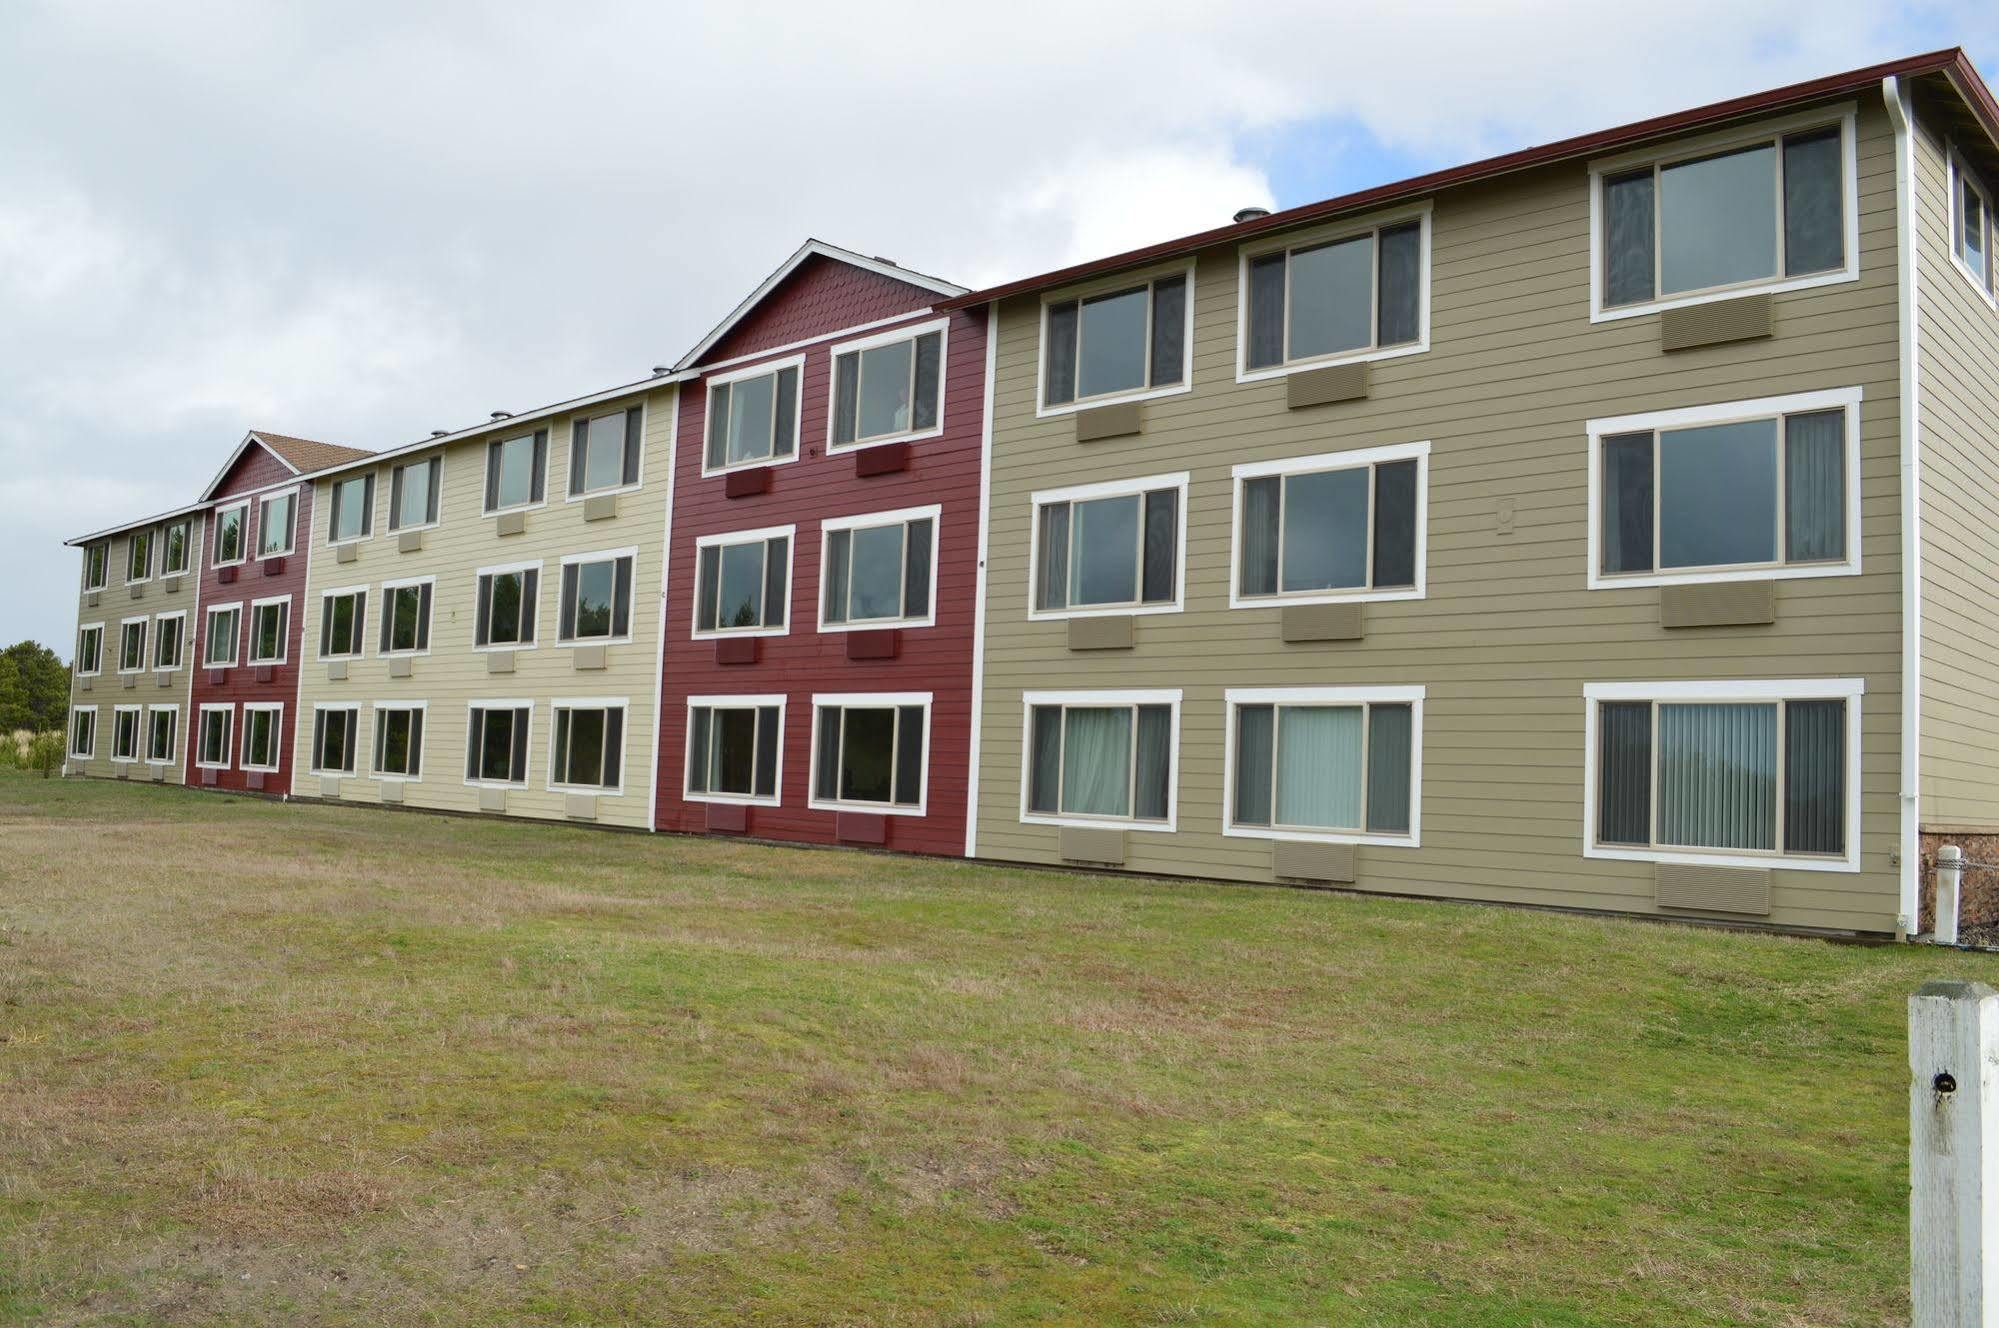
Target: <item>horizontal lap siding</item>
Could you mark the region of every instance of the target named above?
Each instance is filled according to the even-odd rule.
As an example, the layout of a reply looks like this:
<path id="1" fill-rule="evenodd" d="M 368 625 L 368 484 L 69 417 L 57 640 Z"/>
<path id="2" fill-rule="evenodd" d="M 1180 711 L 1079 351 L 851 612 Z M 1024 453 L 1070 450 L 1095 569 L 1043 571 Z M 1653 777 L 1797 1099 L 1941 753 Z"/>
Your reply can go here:
<path id="1" fill-rule="evenodd" d="M 943 298 L 925 288 L 899 281 L 815 254 L 804 262 L 702 357 L 703 368 L 741 356 L 758 354 L 880 320 L 908 314 Z"/>
<path id="2" fill-rule="evenodd" d="M 1919 249 L 1919 435 L 1922 440 L 1922 679 L 1919 814 L 1924 826 L 1999 830 L 1999 656 L 1999 456 L 1999 314 L 1978 295 L 1952 258 L 1949 180 L 1944 144 L 1927 125 L 1917 136 L 1917 202 Z"/>
<path id="3" fill-rule="evenodd" d="M 1582 164 L 1556 166 L 1442 195 L 1435 202 L 1431 350 L 1373 364 L 1370 399 L 1292 412 L 1283 380 L 1235 383 L 1237 253 L 1219 247 L 1198 256 L 1193 391 L 1146 402 L 1143 434 L 1079 446 L 1069 417 L 1035 418 L 1038 299 L 1023 296 L 1002 305 L 997 362 L 978 855 L 1039 863 L 1059 861 L 1058 828 L 1020 822 L 1023 690 L 1158 687 L 1184 688 L 1177 833 L 1129 832 L 1128 869 L 1270 881 L 1270 843 L 1221 835 L 1225 687 L 1425 684 L 1421 847 L 1358 847 L 1359 886 L 1368 890 L 1654 912 L 1652 865 L 1583 858 L 1583 685 L 1593 681 L 1854 676 L 1865 679 L 1861 873 L 1777 872 L 1772 922 L 1885 931 L 1895 927 L 1899 658 L 1896 294 L 1892 136 L 1881 112 L 1863 106 L 1860 118 L 1861 280 L 1777 296 L 1774 339 L 1663 355 L 1656 315 L 1590 323 L 1587 174 Z M 1659 628 L 1658 589 L 1587 590 L 1586 419 L 1853 385 L 1862 386 L 1862 576 L 1780 581 L 1774 626 L 1670 631 Z M 1228 609 L 1232 464 L 1417 441 L 1431 441 L 1426 599 L 1365 605 L 1366 639 L 1347 644 L 1285 645 L 1276 609 Z M 1135 650 L 1071 654 L 1064 621 L 1027 621 L 1031 492 L 1045 488 L 1184 470 L 1190 471 L 1186 612 L 1138 617 Z M 1515 508 L 1511 533 L 1499 532 L 1502 499 Z"/>
<path id="4" fill-rule="evenodd" d="M 688 697 L 696 694 L 786 694 L 780 807 L 749 809 L 749 834 L 823 844 L 837 839 L 836 813 L 808 808 L 814 692 L 931 692 L 926 815 L 887 817 L 890 849 L 954 855 L 964 851 L 977 575 L 977 548 L 986 322 L 981 314 L 953 314 L 947 335 L 942 435 L 910 444 L 908 470 L 859 479 L 853 453 L 826 454 L 832 339 L 806 351 L 798 461 L 772 467 L 769 493 L 727 499 L 722 478 L 701 476 L 707 387 L 699 381 L 685 386 L 674 515 L 659 782 L 659 827 L 668 830 L 705 830 L 708 804 L 683 798 Z M 821 521 L 828 518 L 929 505 L 942 506 L 937 536 L 934 627 L 901 630 L 899 655 L 891 660 L 848 660 L 846 633 L 818 633 Z M 796 524 L 787 635 L 758 638 L 761 658 L 754 665 L 717 665 L 714 641 L 692 639 L 697 539 L 705 534 Z M 900 310 L 920 309 L 934 297 L 864 273 L 857 276 L 897 290 Z M 879 316 L 880 303 L 843 302 L 836 327 Z M 781 319 L 783 327 L 825 329 L 828 319 L 816 312 Z M 770 301 L 778 304 L 795 294 L 782 288 Z"/>
<path id="5" fill-rule="evenodd" d="M 583 500 L 567 500 L 572 414 L 494 430 L 481 438 L 452 444 L 444 450 L 438 526 L 423 532 L 423 548 L 404 553 L 388 523 L 392 465 L 377 467 L 372 535 L 357 545 L 358 558 L 343 564 L 327 541 L 330 481 L 321 481 L 305 636 L 306 656 L 295 757 L 297 794 L 321 796 L 321 776 L 311 771 L 312 714 L 317 703 L 359 704 L 356 775 L 339 780 L 342 801 L 379 802 L 383 782 L 372 777 L 375 702 L 427 702 L 421 779 L 399 782 L 405 807 L 477 812 L 481 789 L 464 781 L 470 705 L 475 700 L 518 699 L 533 701 L 526 787 L 506 790 L 506 815 L 564 819 L 569 793 L 549 788 L 554 700 L 568 698 L 626 699 L 622 791 L 597 796 L 597 824 L 649 828 L 662 556 L 672 458 L 675 391 L 669 387 L 589 407 L 585 416 L 645 403 L 640 488 L 618 495 L 616 516 L 586 523 Z M 607 646 L 605 670 L 576 670 L 571 646 L 557 644 L 561 559 L 567 555 L 635 548 L 631 641 Z M 535 648 L 516 651 L 512 674 L 490 674 L 488 654 L 474 649 L 477 569 L 541 559 Z M 487 442 L 536 428 L 548 429 L 545 505 L 527 512 L 525 533 L 503 537 L 483 510 Z M 391 678 L 378 646 L 384 582 L 435 576 L 429 654 L 412 658 L 410 678 Z M 323 591 L 363 584 L 369 588 L 362 659 L 349 661 L 345 680 L 332 679 L 319 653 Z"/>

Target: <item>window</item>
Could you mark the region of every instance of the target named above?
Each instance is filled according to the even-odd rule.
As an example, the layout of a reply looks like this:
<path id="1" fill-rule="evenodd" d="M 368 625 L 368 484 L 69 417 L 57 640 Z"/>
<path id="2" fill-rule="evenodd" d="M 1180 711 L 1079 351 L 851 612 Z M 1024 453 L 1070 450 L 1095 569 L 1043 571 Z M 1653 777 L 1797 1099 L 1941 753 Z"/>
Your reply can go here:
<path id="1" fill-rule="evenodd" d="M 925 776 L 930 693 L 915 694 L 825 695 L 814 697 L 816 721 L 813 749 L 813 806 L 829 809 L 857 808 L 888 813 L 922 814 L 925 803 Z"/>
<path id="2" fill-rule="evenodd" d="M 392 469 L 389 515 L 389 529 L 395 531 L 425 527 L 438 523 L 442 456 L 432 456 L 426 459 L 397 466 Z"/>
<path id="3" fill-rule="evenodd" d="M 523 700 L 476 702 L 471 705 L 468 732 L 466 779 L 470 783 L 524 786 L 526 782 L 527 756 L 533 703 Z"/>
<path id="4" fill-rule="evenodd" d="M 108 581 L 109 542 L 101 541 L 86 546 L 84 557 L 83 591 L 102 591 Z"/>
<path id="5" fill-rule="evenodd" d="M 372 471 L 334 481 L 331 486 L 329 524 L 329 543 L 340 543 L 362 539 L 372 534 L 375 477 Z"/>
<path id="6" fill-rule="evenodd" d="M 259 514 L 258 557 L 264 558 L 279 556 L 290 553 L 294 546 L 296 490 L 265 497 L 262 501 Z"/>
<path id="7" fill-rule="evenodd" d="M 153 668 L 161 671 L 178 670 L 183 662 L 186 616 L 185 611 L 160 616 L 156 619 L 154 657 Z"/>
<path id="8" fill-rule="evenodd" d="M 147 712 L 147 738 L 146 761 L 153 764 L 170 764 L 175 760 L 178 716 L 178 706 L 152 706 Z"/>
<path id="9" fill-rule="evenodd" d="M 204 632 L 203 665 L 212 668 L 226 668 L 236 664 L 241 623 L 241 604 L 210 606 L 206 612 Z"/>
<path id="10" fill-rule="evenodd" d="M 920 329 L 904 329 L 833 347 L 833 396 L 829 447 L 834 450 L 858 445 L 932 435 L 941 431 L 941 392 L 945 323 L 939 322 Z"/>
<path id="11" fill-rule="evenodd" d="M 570 460 L 569 495 L 577 497 L 634 486 L 640 479 L 642 409 L 636 406 L 573 421 Z"/>
<path id="12" fill-rule="evenodd" d="M 282 703 L 250 703 L 243 706 L 244 722 L 241 758 L 242 769 L 270 772 L 279 769 L 281 748 Z"/>
<path id="13" fill-rule="evenodd" d="M 1325 688 L 1230 690 L 1226 695 L 1229 717 L 1227 832 L 1261 837 L 1319 839 L 1337 842 L 1417 842 L 1422 687 Z"/>
<path id="14" fill-rule="evenodd" d="M 249 663 L 255 665 L 284 663 L 288 657 L 289 597 L 279 599 L 255 601 L 251 604 L 249 629 Z"/>
<path id="15" fill-rule="evenodd" d="M 1657 585 L 1716 580 L 1846 574 L 1860 571 L 1857 540 L 1859 388 L 1589 422 L 1592 529 L 1591 586 Z"/>
<path id="16" fill-rule="evenodd" d="M 535 643 L 538 612 L 538 590 L 540 563 L 484 569 L 477 576 L 475 618 L 475 647 L 502 647 L 510 649 L 530 647 Z"/>
<path id="17" fill-rule="evenodd" d="M 795 531 L 794 525 L 718 536 L 704 536 L 697 540 L 697 577 L 694 634 L 697 638 L 712 633 L 783 634 L 787 629 L 787 606 L 790 582 L 790 550 Z"/>
<path id="18" fill-rule="evenodd" d="M 379 648 L 381 654 L 412 654 L 428 650 L 434 580 L 427 578 L 422 580 L 386 584 L 384 588 Z"/>
<path id="19" fill-rule="evenodd" d="M 1243 289 L 1242 368 L 1246 372 L 1339 359 L 1372 358 L 1374 352 L 1423 349 L 1427 339 L 1426 293 L 1428 209 L 1419 216 L 1329 238 L 1308 240 L 1272 250 L 1251 250 L 1244 254 L 1241 267 Z"/>
<path id="20" fill-rule="evenodd" d="M 1191 337 L 1191 266 L 1175 273 L 1100 294 L 1044 304 L 1042 383 L 1044 407 L 1060 407 L 1186 384 Z"/>
<path id="21" fill-rule="evenodd" d="M 376 776 L 412 780 L 420 777 L 425 709 L 422 705 L 398 705 L 378 703 L 375 709 L 373 771 Z"/>
<path id="22" fill-rule="evenodd" d="M 1036 515 L 1033 557 L 1033 616 L 1062 616 L 1073 611 L 1161 612 L 1179 610 L 1187 474 L 1172 475 L 1034 494 Z"/>
<path id="23" fill-rule="evenodd" d="M 75 673 L 80 676 L 93 676 L 101 674 L 101 661 L 103 624 L 90 624 L 79 629 L 74 668 Z"/>
<path id="24" fill-rule="evenodd" d="M 1952 252 L 1960 271 L 1989 302 L 1999 286 L 1994 274 L 1993 242 L 1995 230 L 1990 195 L 1953 148 L 1948 159 L 1952 214 Z"/>
<path id="25" fill-rule="evenodd" d="M 247 548 L 247 535 L 248 503 L 222 508 L 217 512 L 215 543 L 211 565 L 218 567 L 240 563 L 245 559 Z"/>
<path id="26" fill-rule="evenodd" d="M 489 442 L 487 452 L 484 510 L 487 514 L 539 504 L 544 501 L 547 433 L 545 429 Z"/>
<path id="27" fill-rule="evenodd" d="M 781 365 L 767 365 L 710 380 L 706 408 L 707 432 L 704 468 L 709 473 L 740 467 L 789 460 L 795 458 L 800 406 L 799 382 L 804 361 L 802 356 Z"/>
<path id="28" fill-rule="evenodd" d="M 559 639 L 564 642 L 629 640 L 635 550 L 620 551 L 570 556 L 563 558 L 559 608 Z"/>
<path id="29" fill-rule="evenodd" d="M 1597 168 L 1596 229 L 1600 265 L 1596 282 L 1600 310 L 1622 310 L 1704 294 L 1845 278 L 1858 274 L 1852 265 L 1852 186 L 1848 150 L 1852 131 L 1850 112 L 1845 119 L 1633 167 Z"/>
<path id="30" fill-rule="evenodd" d="M 1230 604 L 1237 608 L 1276 601 L 1319 602 L 1418 598 L 1423 592 L 1428 443 L 1416 444 L 1235 466 L 1235 571 Z"/>
<path id="31" fill-rule="evenodd" d="M 134 762 L 139 760 L 142 728 L 141 706 L 119 706 L 114 708 L 114 740 L 111 760 L 118 762 Z"/>
<path id="32" fill-rule="evenodd" d="M 1023 770 L 1023 819 L 1166 830 L 1173 829 L 1180 691 L 1025 693 L 1027 761 Z"/>
<path id="33" fill-rule="evenodd" d="M 126 579 L 129 584 L 150 580 L 152 569 L 153 532 L 149 530 L 133 531 L 128 538 L 128 567 Z"/>
<path id="34" fill-rule="evenodd" d="M 364 654 L 366 587 L 350 587 L 323 592 L 319 645 L 319 659 L 359 658 Z"/>
<path id="35" fill-rule="evenodd" d="M 183 519 L 163 527 L 162 534 L 161 575 L 166 576 L 184 575 L 189 569 L 191 563 L 192 519 Z"/>
<path id="36" fill-rule="evenodd" d="M 205 705 L 200 708 L 195 763 L 199 768 L 222 769 L 229 767 L 233 721 L 233 707 L 226 705 Z"/>
<path id="37" fill-rule="evenodd" d="M 1587 712 L 1586 855 L 1655 861 L 1686 859 L 1710 864 L 1857 871 L 1861 680 L 1596 684 L 1585 686 Z"/>
<path id="38" fill-rule="evenodd" d="M 147 618 L 141 617 L 122 621 L 118 670 L 122 673 L 142 672 L 146 666 Z"/>
<path id="39" fill-rule="evenodd" d="M 94 757 L 97 707 L 81 707 L 73 710 L 71 717 L 69 754 L 75 758 L 88 760 Z"/>
<path id="40" fill-rule="evenodd" d="M 835 630 L 899 625 L 924 627 L 934 622 L 932 597 L 936 560 L 936 528 L 942 508 L 931 507 L 829 520 L 823 524 L 821 628 Z"/>
<path id="41" fill-rule="evenodd" d="M 688 798 L 697 801 L 732 801 L 778 806 L 784 702 L 783 696 L 690 697 L 686 777 Z"/>
<path id="42" fill-rule="evenodd" d="M 355 773 L 358 732 L 358 707 L 350 705 L 315 705 L 310 767 L 313 773 L 336 775 Z"/>
<path id="43" fill-rule="evenodd" d="M 585 789 L 595 792 L 617 793 L 622 785 L 625 702 L 619 701 L 563 701 L 555 703 L 550 782 L 551 787 Z"/>

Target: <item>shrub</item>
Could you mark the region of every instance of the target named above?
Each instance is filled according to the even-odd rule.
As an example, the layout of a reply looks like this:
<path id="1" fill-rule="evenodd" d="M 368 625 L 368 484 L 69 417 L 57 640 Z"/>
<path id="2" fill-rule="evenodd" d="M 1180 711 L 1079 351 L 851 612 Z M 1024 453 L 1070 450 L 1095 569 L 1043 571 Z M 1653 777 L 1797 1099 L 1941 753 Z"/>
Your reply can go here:
<path id="1" fill-rule="evenodd" d="M 28 744 L 27 755 L 27 768 L 40 772 L 46 780 L 62 767 L 65 754 L 64 735 L 59 731 L 51 730 L 35 734 Z"/>

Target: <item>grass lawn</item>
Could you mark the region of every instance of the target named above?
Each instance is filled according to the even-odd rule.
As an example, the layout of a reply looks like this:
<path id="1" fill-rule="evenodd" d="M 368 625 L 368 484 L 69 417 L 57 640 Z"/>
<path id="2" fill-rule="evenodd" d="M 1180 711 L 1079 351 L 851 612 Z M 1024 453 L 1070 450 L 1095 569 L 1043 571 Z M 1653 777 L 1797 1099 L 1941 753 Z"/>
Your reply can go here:
<path id="1" fill-rule="evenodd" d="M 7 774 L 0 794 L 0 1321 L 63 1324 L 821 1324 L 1870 1325 L 1906 1320 L 1905 996 L 1932 975 L 1999 978 L 1999 962 L 1912 947 L 1874 948 L 1277 889 L 1154 882 L 314 806 Z"/>

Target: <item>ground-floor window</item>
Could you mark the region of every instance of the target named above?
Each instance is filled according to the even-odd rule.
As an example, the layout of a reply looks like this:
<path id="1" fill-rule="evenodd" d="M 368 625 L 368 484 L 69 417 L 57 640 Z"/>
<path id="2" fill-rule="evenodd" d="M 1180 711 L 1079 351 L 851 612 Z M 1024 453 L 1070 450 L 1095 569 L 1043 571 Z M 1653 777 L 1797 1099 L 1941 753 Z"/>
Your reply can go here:
<path id="1" fill-rule="evenodd" d="M 622 700 L 613 702 L 580 701 L 555 703 L 550 785 L 602 792 L 618 792 L 622 783 L 625 704 Z"/>
<path id="2" fill-rule="evenodd" d="M 1422 687 L 1365 688 L 1231 689 L 1226 698 L 1229 715 L 1228 831 L 1248 834 L 1346 841 L 1363 838 L 1402 842 L 1414 840 L 1417 823 Z"/>
<path id="3" fill-rule="evenodd" d="M 242 743 L 241 764 L 244 769 L 269 772 L 279 769 L 282 704 L 253 703 L 244 705 L 244 725 Z"/>
<path id="4" fill-rule="evenodd" d="M 154 706 L 149 709 L 147 719 L 146 761 L 156 764 L 171 764 L 176 753 L 178 706 Z"/>
<path id="5" fill-rule="evenodd" d="M 527 783 L 527 756 L 531 725 L 532 703 L 528 701 L 493 701 L 476 703 L 471 707 L 468 728 L 466 779 L 472 783 L 523 786 Z"/>
<path id="6" fill-rule="evenodd" d="M 1174 823 L 1179 690 L 1134 692 L 1029 692 L 1024 697 L 1027 714 L 1024 814 L 1028 819 L 1132 824 L 1133 828 L 1171 829 Z"/>
<path id="7" fill-rule="evenodd" d="M 777 806 L 784 708 L 784 698 L 777 696 L 691 697 L 690 701 L 686 784 L 688 797 L 699 799 L 756 802 Z"/>
<path id="8" fill-rule="evenodd" d="M 813 747 L 813 803 L 820 806 L 885 811 L 922 812 L 925 800 L 925 777 L 930 693 L 913 694 L 846 694 L 814 696 L 816 722 Z"/>
<path id="9" fill-rule="evenodd" d="M 72 712 L 70 736 L 70 756 L 82 759 L 94 758 L 97 707 L 81 707 Z"/>
<path id="10" fill-rule="evenodd" d="M 195 760 L 198 767 L 216 769 L 226 768 L 230 761 L 233 720 L 233 707 L 226 706 L 203 706 L 200 711 Z"/>
<path id="11" fill-rule="evenodd" d="M 114 728 L 112 757 L 114 761 L 134 761 L 138 760 L 141 737 L 141 708 L 137 706 L 121 706 L 114 708 Z"/>
<path id="12" fill-rule="evenodd" d="M 314 773 L 331 774 L 353 774 L 356 769 L 358 730 L 358 706 L 315 706 L 311 754 L 311 768 Z"/>
<path id="13" fill-rule="evenodd" d="M 378 705 L 375 710 L 373 770 L 376 775 L 413 779 L 420 778 L 425 708 L 418 706 Z"/>

